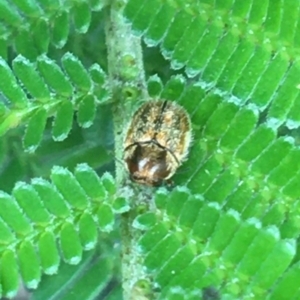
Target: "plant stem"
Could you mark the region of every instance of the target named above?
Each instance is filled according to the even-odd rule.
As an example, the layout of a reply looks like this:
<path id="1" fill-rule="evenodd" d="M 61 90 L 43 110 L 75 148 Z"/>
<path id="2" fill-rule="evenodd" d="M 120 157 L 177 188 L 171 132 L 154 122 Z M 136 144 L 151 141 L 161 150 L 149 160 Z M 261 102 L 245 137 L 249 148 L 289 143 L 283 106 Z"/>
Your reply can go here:
<path id="1" fill-rule="evenodd" d="M 123 15 L 123 10 L 126 3 L 121 0 L 113 0 L 107 20 L 106 31 L 106 40 L 108 51 L 108 61 L 109 75 L 113 101 L 113 111 L 115 138 L 116 172 L 116 180 L 119 188 L 119 192 L 126 196 L 131 202 L 131 210 L 121 216 L 122 260 L 122 276 L 123 296 L 124 300 L 130 300 L 149 299 L 147 295 L 148 291 L 147 283 L 149 282 L 143 268 L 143 258 L 138 249 L 138 241 L 142 234 L 142 232 L 132 226 L 133 221 L 140 212 L 141 206 L 145 210 L 149 210 L 152 202 L 152 193 L 147 195 L 147 191 L 142 187 L 132 188 L 126 179 L 128 175 L 123 165 L 119 164 L 123 156 L 123 150 L 124 128 L 126 128 L 131 116 L 134 105 L 137 101 L 142 101 L 148 98 L 143 65 L 141 43 L 140 39 L 132 35 L 130 25 L 125 22 Z"/>
<path id="2" fill-rule="evenodd" d="M 131 116 L 132 109 L 132 105 L 137 99 L 141 100 L 147 98 L 147 91 L 143 66 L 141 43 L 140 39 L 132 35 L 130 25 L 126 23 L 122 14 L 125 4 L 122 0 L 113 0 L 111 6 L 106 26 L 106 40 L 108 51 L 108 61 L 109 75 L 112 94 L 114 104 L 113 109 L 115 136 L 115 148 L 116 160 L 122 161 L 123 151 L 123 141 L 124 131 Z M 116 179 L 118 183 L 122 185 L 125 179 L 124 168 L 120 168 L 117 161 L 116 170 Z"/>

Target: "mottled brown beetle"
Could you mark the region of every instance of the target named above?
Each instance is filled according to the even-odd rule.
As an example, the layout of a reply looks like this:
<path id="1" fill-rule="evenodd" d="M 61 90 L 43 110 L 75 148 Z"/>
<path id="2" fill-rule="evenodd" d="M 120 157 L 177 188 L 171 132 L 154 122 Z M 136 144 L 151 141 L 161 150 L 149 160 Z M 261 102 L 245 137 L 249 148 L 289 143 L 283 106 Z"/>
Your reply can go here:
<path id="1" fill-rule="evenodd" d="M 145 103 L 135 112 L 128 128 L 124 143 L 124 159 L 132 180 L 138 183 L 153 186 L 160 186 L 164 180 L 170 179 L 187 156 L 192 137 L 191 132 L 191 124 L 189 116 L 183 107 L 172 101 L 157 101 L 153 100 Z"/>

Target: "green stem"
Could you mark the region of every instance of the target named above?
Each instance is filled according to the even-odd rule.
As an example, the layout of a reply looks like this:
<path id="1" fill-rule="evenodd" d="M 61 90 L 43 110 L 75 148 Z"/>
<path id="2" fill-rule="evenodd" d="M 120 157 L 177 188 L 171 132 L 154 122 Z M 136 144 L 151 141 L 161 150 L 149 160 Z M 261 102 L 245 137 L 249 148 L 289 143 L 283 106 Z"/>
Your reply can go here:
<path id="1" fill-rule="evenodd" d="M 140 39 L 132 35 L 130 25 L 125 22 L 123 15 L 124 2 L 118 0 L 114 0 L 112 4 L 107 23 L 106 30 L 106 40 L 108 51 L 108 65 L 113 101 L 113 110 L 115 133 L 115 151 L 117 163 L 116 168 L 116 179 L 118 183 L 122 185 L 125 180 L 125 169 L 121 168 L 118 162 L 122 160 L 123 152 L 123 143 L 124 129 L 130 119 L 133 105 L 136 100 L 144 100 L 148 97 L 143 66 L 141 43 Z"/>
<path id="2" fill-rule="evenodd" d="M 122 250 L 122 276 L 123 296 L 124 300 L 130 300 L 149 299 L 148 295 L 149 289 L 149 280 L 143 268 L 143 258 L 138 249 L 138 241 L 143 233 L 139 230 L 132 226 L 133 220 L 141 213 L 141 209 L 145 211 L 151 210 L 152 196 L 152 192 L 142 187 L 137 187 L 133 189 L 127 179 L 128 175 L 123 165 L 119 164 L 123 157 L 123 149 L 124 129 L 127 128 L 134 107 L 134 103 L 146 100 L 148 96 L 143 65 L 141 42 L 140 38 L 132 36 L 130 25 L 126 23 L 123 17 L 123 10 L 126 3 L 121 0 L 113 0 L 107 20 L 106 33 L 106 40 L 108 51 L 108 61 L 109 75 L 113 101 L 113 111 L 115 138 L 116 174 L 116 180 L 119 187 L 119 192 L 122 193 L 131 201 L 131 210 L 127 213 L 122 215 L 121 226 Z"/>

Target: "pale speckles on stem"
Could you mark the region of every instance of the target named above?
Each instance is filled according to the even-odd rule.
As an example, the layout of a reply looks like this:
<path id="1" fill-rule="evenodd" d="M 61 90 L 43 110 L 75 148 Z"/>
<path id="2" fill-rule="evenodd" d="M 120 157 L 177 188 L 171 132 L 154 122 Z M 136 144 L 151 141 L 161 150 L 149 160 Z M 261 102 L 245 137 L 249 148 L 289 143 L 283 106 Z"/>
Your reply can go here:
<path id="1" fill-rule="evenodd" d="M 128 191 L 128 175 L 124 167 L 118 162 L 123 160 L 123 155 L 124 129 L 129 121 L 135 103 L 144 100 L 148 98 L 144 72 L 140 39 L 132 35 L 130 25 L 125 22 L 122 14 L 125 3 L 121 0 L 114 0 L 108 13 L 106 27 L 106 42 L 108 50 L 108 64 L 110 84 L 112 93 L 115 140 L 116 172 L 116 177 L 118 188 L 118 193 L 123 194 L 125 190 L 131 194 L 130 200 L 131 209 L 129 212 L 122 214 L 121 227 L 122 249 L 122 276 L 123 296 L 124 300 L 129 300 L 150 299 L 154 297 L 148 297 L 149 288 L 145 288 L 139 283 L 142 278 L 149 283 L 143 264 L 143 257 L 139 250 L 138 243 L 142 233 L 132 226 L 133 220 L 139 215 L 141 206 L 146 210 L 152 210 L 150 206 L 153 201 L 153 193 L 148 194 L 142 189 L 138 187 Z"/>
<path id="2" fill-rule="evenodd" d="M 125 22 L 122 13 L 124 5 L 124 1 L 113 1 L 106 25 L 106 42 L 108 50 L 108 63 L 110 84 L 114 103 L 113 109 L 115 133 L 115 149 L 116 159 L 122 160 L 123 152 L 123 132 L 131 115 L 132 108 L 134 102 L 146 99 L 148 96 L 145 80 L 145 76 L 143 67 L 141 43 L 140 39 L 132 35 L 130 25 Z M 118 183 L 123 183 L 126 175 L 123 168 L 116 165 L 116 178 Z"/>

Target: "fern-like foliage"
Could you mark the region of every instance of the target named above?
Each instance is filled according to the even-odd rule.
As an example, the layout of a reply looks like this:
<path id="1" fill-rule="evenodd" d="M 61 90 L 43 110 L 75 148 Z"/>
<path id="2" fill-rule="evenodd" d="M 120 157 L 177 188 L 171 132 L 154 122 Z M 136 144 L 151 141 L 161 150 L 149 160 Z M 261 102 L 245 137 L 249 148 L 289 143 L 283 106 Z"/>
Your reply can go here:
<path id="1" fill-rule="evenodd" d="M 23 141 L 25 149 L 29 151 L 34 151 L 40 143 L 46 125 L 46 121 L 49 116 L 55 115 L 52 132 L 53 139 L 59 141 L 66 139 L 72 127 L 74 110 L 77 110 L 79 126 L 89 127 L 92 123 L 95 116 L 96 104 L 101 102 L 107 99 L 107 95 L 105 74 L 97 64 L 92 65 L 88 73 L 78 59 L 68 52 L 62 57 L 62 62 L 65 72 L 53 61 L 45 56 L 38 57 L 37 62 L 32 63 L 22 56 L 18 56 L 12 61 L 14 74 L 5 61 L 1 60 L 1 88 L 3 95 L 9 101 L 6 106 L 3 105 L 3 116 L 6 120 L 1 124 L 0 131 L 2 135 L 9 129 L 23 122 L 28 124 Z M 20 85 L 14 76 L 15 74 L 23 86 Z"/>
<path id="2" fill-rule="evenodd" d="M 50 182 L 40 178 L 33 179 L 30 185 L 20 181 L 12 191 L 12 195 L 2 192 L 0 196 L 1 232 L 1 272 L 2 294 L 9 297 L 16 294 L 19 284 L 19 272 L 28 288 L 36 288 L 41 279 L 42 273 L 53 274 L 57 272 L 60 263 L 61 257 L 70 264 L 77 264 L 81 259 L 84 250 L 95 249 L 97 242 L 99 229 L 104 232 L 109 232 L 113 229 L 114 214 L 124 212 L 129 209 L 126 199 L 115 197 L 115 186 L 113 178 L 106 172 L 100 180 L 92 169 L 84 164 L 80 164 L 76 169 L 74 174 L 63 168 L 57 166 L 52 169 Z M 59 249 L 57 242 L 57 237 L 59 242 Z"/>
<path id="3" fill-rule="evenodd" d="M 143 39 L 145 70 L 135 68 L 133 74 L 145 72 L 149 97 L 176 101 L 185 108 L 191 117 L 193 128 L 193 142 L 188 159 L 175 175 L 173 188 L 161 188 L 147 191 L 154 199 L 156 210 L 146 212 L 142 205 L 130 227 L 139 238 L 132 249 L 146 273 L 148 286 L 143 286 L 143 278 L 135 278 L 135 272 L 120 279 L 119 243 L 124 234 L 113 226 L 117 216 L 130 214 L 133 204 L 139 197 L 140 188 L 129 186 L 120 188 L 107 170 L 112 171 L 108 154 L 113 143 L 111 104 L 137 108 L 139 99 L 132 97 L 125 103 L 117 103 L 121 99 L 112 99 L 110 85 L 121 84 L 122 78 L 131 78 L 130 70 L 120 70 L 121 77 L 107 79 L 108 70 L 117 68 L 135 56 L 121 49 L 115 62 L 106 61 L 107 50 L 104 44 L 104 21 L 110 8 L 111 1 L 84 0 L 80 1 L 13 0 L 0 2 L 0 163 L 0 184 L 7 192 L 0 192 L 0 279 L 2 295 L 11 298 L 17 293 L 20 277 L 28 288 L 39 288 L 30 295 L 32 299 L 70 299 L 76 295 L 77 299 L 121 299 L 121 281 L 132 276 L 132 288 L 149 299 L 300 299 L 299 226 L 300 181 L 299 114 L 300 103 L 299 84 L 299 16 L 300 4 L 296 1 L 265 1 L 209 0 L 197 1 L 167 0 L 128 0 L 122 15 L 132 27 L 132 32 Z M 113 1 L 112 11 L 123 5 L 123 1 Z M 86 164 L 76 164 L 84 160 L 97 169 L 97 173 Z M 117 137 L 123 132 L 114 132 Z M 8 192 L 13 182 L 14 188 Z"/>
<path id="4" fill-rule="evenodd" d="M 174 196 L 170 195 L 167 204 L 162 205 L 164 218 L 157 223 L 149 233 L 149 237 L 160 234 L 157 240 L 148 239 L 148 232 L 140 243 L 148 249 L 147 255 L 164 265 L 148 267 L 155 271 L 156 280 L 163 289 L 161 299 L 171 297 L 169 293 L 184 295 L 189 299 L 196 298 L 212 285 L 224 296 L 249 297 L 255 292 L 255 297 L 277 299 L 274 295 L 287 293 L 285 275 L 289 278 L 290 272 L 294 273 L 299 267 L 296 244 L 299 235 L 298 216 L 298 194 L 299 149 L 291 137 L 276 137 L 276 129 L 265 122 L 258 123 L 259 110 L 251 104 L 241 106 L 234 102 L 224 101 L 221 96 L 212 91 L 206 92 L 198 82 L 187 85 L 186 80 L 181 75 L 171 78 L 157 96 L 164 98 L 175 98 L 187 108 L 195 125 L 195 141 L 190 154 L 190 158 L 178 178 L 185 181 L 192 192 L 201 194 L 201 202 L 199 197 L 190 202 L 186 199 L 190 194 L 185 190 L 174 191 Z M 157 92 L 158 77 L 148 79 L 149 91 Z M 288 283 L 293 291 L 298 289 L 298 281 L 294 279 Z M 192 257 L 185 265 L 181 265 L 185 260 L 180 255 L 182 250 L 187 257 Z M 161 277 L 168 276 L 163 272 L 168 272 L 169 279 L 165 282 L 160 282 Z M 166 225 L 162 234 L 157 226 L 162 226 L 160 222 Z M 169 236 L 175 236 L 176 242 L 169 241 Z M 160 249 L 153 253 L 155 242 Z M 199 99 L 197 107 L 191 99 Z M 183 278 L 187 278 L 189 286 L 185 286 Z M 167 254 L 161 249 L 168 249 L 172 251 Z M 220 249 L 213 243 L 221 243 Z M 193 274 L 198 267 L 200 273 Z M 160 198 L 166 201 L 164 193 Z M 168 263 L 163 255 L 168 255 Z M 216 241 L 218 235 L 221 241 Z M 232 220 L 227 222 L 223 218 Z M 199 289 L 197 294 L 194 289 Z M 193 294 L 187 293 L 186 289 Z"/>
<path id="5" fill-rule="evenodd" d="M 166 191 L 159 191 L 156 196 L 156 202 L 159 212 L 153 216 L 148 214 L 140 216 L 134 225 L 139 229 L 147 231 L 139 242 L 145 254 L 145 266 L 152 271 L 154 279 L 159 286 L 160 299 L 171 299 L 178 297 L 182 299 L 198 299 L 201 294 L 204 299 L 207 288 L 215 290 L 216 295 L 220 294 L 225 298 L 235 297 L 237 299 L 251 297 L 255 292 L 255 297 L 262 299 L 269 297 L 274 299 L 283 293 L 288 279 L 298 268 L 298 263 L 286 271 L 291 264 L 296 253 L 295 240 L 283 238 L 277 226 L 263 226 L 262 222 L 256 218 L 244 219 L 242 215 L 231 209 L 225 211 L 218 202 L 207 202 L 202 196 L 192 195 L 186 188 L 177 188 L 170 193 Z M 288 283 L 291 290 L 298 290 L 297 280 L 293 280 Z"/>
<path id="6" fill-rule="evenodd" d="M 297 242 L 300 233 L 298 221 L 300 150 L 294 137 L 299 126 L 298 108 L 299 104 L 299 65 L 296 57 L 297 29 L 299 4 L 284 1 L 280 4 L 236 1 L 204 1 L 185 4 L 179 1 L 140 1 L 130 0 L 125 11 L 137 34 L 142 35 L 147 45 L 160 47 L 162 53 L 174 69 L 184 68 L 185 74 L 171 77 L 163 87 L 158 77 L 149 78 L 148 84 L 151 95 L 179 101 L 190 113 L 194 127 L 194 141 L 189 160 L 178 178 L 184 181 L 193 193 L 201 194 L 204 200 L 183 200 L 190 197 L 179 190 L 163 207 L 163 220 L 159 219 L 141 241 L 146 253 L 145 263 L 155 274 L 155 280 L 161 288 L 161 299 L 177 298 L 196 299 L 201 294 L 205 298 L 206 289 L 213 286 L 221 298 L 248 299 L 290 299 L 299 295 L 297 276 L 299 269 Z"/>
<path id="7" fill-rule="evenodd" d="M 57 0 L 53 1 L 44 0 L 40 1 L 33 1 L 27 0 L 25 1 L 13 1 L 9 3 L 4 1 L 0 3 L 1 21 L 1 28 L 3 48 L 8 44 L 12 43 L 15 48 L 17 53 L 21 54 L 29 59 L 35 59 L 38 55 L 46 53 L 51 44 L 58 48 L 62 48 L 68 40 L 72 24 L 78 33 L 86 33 L 89 28 L 92 16 L 91 15 L 93 11 L 97 11 L 104 7 L 106 3 L 93 0 L 87 1 L 61 1 Z M 5 51 L 3 53 L 5 57 Z"/>

